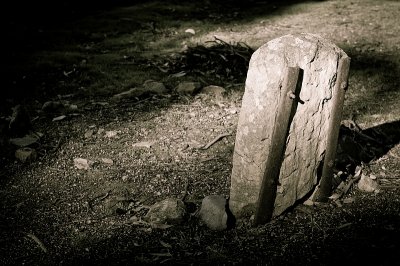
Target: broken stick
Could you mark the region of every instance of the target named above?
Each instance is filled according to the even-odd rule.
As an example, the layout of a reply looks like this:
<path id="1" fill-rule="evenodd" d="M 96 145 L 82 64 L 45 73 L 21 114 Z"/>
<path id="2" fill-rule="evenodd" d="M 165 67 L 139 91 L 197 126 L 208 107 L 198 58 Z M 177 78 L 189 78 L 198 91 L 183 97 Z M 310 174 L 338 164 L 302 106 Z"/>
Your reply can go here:
<path id="1" fill-rule="evenodd" d="M 229 136 L 232 134 L 230 133 L 224 133 L 222 134 L 221 134 L 216 137 L 211 141 L 203 147 L 201 149 L 205 150 L 209 148 L 217 142 L 225 137 Z"/>

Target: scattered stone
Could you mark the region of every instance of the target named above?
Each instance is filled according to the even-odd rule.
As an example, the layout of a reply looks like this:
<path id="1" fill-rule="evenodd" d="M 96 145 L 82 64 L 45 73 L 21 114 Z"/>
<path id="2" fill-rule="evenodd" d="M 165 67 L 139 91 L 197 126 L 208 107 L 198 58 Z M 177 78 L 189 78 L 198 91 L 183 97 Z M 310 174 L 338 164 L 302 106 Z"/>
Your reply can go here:
<path id="1" fill-rule="evenodd" d="M 371 178 L 372 177 L 362 174 L 360 179 L 358 183 L 358 187 L 361 191 L 368 192 L 379 192 L 379 186 L 376 180 Z"/>
<path id="2" fill-rule="evenodd" d="M 90 170 L 88 169 L 90 168 L 89 161 L 87 159 L 81 158 L 75 158 L 74 161 L 74 166 L 78 169 Z"/>
<path id="3" fill-rule="evenodd" d="M 68 104 L 67 111 L 70 112 L 76 112 L 78 110 L 78 106 L 74 104 L 70 104 L 69 106 Z"/>
<path id="4" fill-rule="evenodd" d="M 218 86 L 214 85 L 210 85 L 202 88 L 200 93 L 211 95 L 218 97 L 222 97 L 223 95 L 226 91 L 223 87 Z"/>
<path id="5" fill-rule="evenodd" d="M 189 94 L 193 95 L 198 92 L 201 88 L 201 86 L 200 82 L 182 82 L 177 86 L 176 91 L 181 94 Z"/>
<path id="6" fill-rule="evenodd" d="M 218 195 L 211 195 L 205 197 L 202 202 L 200 210 L 198 214 L 201 222 L 205 224 L 206 226 L 212 230 L 216 230 L 220 231 L 228 228 L 227 200 L 224 196 Z"/>
<path id="7" fill-rule="evenodd" d="M 37 158 L 37 154 L 35 149 L 27 147 L 25 147 L 23 148 L 17 149 L 15 152 L 15 157 L 20 161 L 24 163 L 27 162 L 31 162 L 33 161 Z"/>
<path id="8" fill-rule="evenodd" d="M 119 101 L 123 99 L 129 99 L 137 97 L 139 97 L 145 94 L 145 92 L 146 92 L 144 88 L 138 88 L 134 87 L 136 88 L 131 88 L 131 89 L 120 93 L 115 95 L 110 99 L 114 101 Z"/>
<path id="9" fill-rule="evenodd" d="M 88 130 L 87 130 L 84 135 L 85 138 L 87 139 L 93 136 L 94 130 L 92 129 Z"/>
<path id="10" fill-rule="evenodd" d="M 118 132 L 116 131 L 106 131 L 105 133 L 105 137 L 112 138 L 117 136 Z"/>
<path id="11" fill-rule="evenodd" d="M 180 224 L 184 219 L 186 212 L 184 201 L 173 198 L 168 198 L 160 202 L 158 202 L 151 206 L 149 210 L 144 219 L 150 223 L 159 224 Z"/>
<path id="12" fill-rule="evenodd" d="M 101 160 L 104 164 L 111 165 L 113 164 L 113 160 L 108 158 L 102 158 Z"/>
<path id="13" fill-rule="evenodd" d="M 101 135 L 105 130 L 103 128 L 99 128 L 97 132 L 98 135 Z"/>
<path id="14" fill-rule="evenodd" d="M 148 91 L 149 92 L 160 95 L 168 93 L 168 91 L 165 86 L 162 82 L 159 82 L 151 80 L 146 80 L 143 85 L 144 89 Z"/>

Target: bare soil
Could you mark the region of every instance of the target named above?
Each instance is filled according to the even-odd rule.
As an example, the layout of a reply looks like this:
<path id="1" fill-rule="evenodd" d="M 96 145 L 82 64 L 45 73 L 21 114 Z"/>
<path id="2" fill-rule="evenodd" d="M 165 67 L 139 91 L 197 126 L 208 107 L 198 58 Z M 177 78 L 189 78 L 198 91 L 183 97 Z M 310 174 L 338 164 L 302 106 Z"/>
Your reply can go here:
<path id="1" fill-rule="evenodd" d="M 96 8 L 80 7 L 78 3 L 53 8 L 59 13 L 48 14 L 39 7 L 31 7 L 40 18 L 14 7 L 10 16 L 3 18 L 4 36 L 8 41 L 1 67 L 3 86 L 0 109 L 0 263 L 4 265 L 57 265 L 206 264 L 329 265 L 344 264 L 391 265 L 400 259 L 400 77 L 400 44 L 398 16 L 400 12 L 400 1 L 347 0 L 329 1 L 288 1 L 279 3 L 254 1 L 244 4 L 237 1 L 200 1 L 187 3 L 146 1 L 133 3 L 121 0 L 118 6 L 101 5 Z M 199 224 L 194 214 L 205 196 L 215 194 L 229 196 L 230 174 L 237 122 L 246 78 L 243 69 L 252 51 L 273 38 L 296 32 L 309 32 L 319 34 L 333 41 L 352 58 L 349 87 L 346 97 L 343 120 L 355 121 L 362 129 L 342 127 L 337 167 L 351 177 L 360 166 L 365 175 L 374 176 L 380 187 L 379 191 L 369 193 L 358 190 L 356 182 L 340 200 L 309 206 L 300 203 L 265 225 L 253 227 L 249 220 L 239 220 L 233 229 L 220 232 L 212 231 Z M 24 163 L 15 158 L 16 147 L 8 142 L 25 129 L 13 133 L 8 130 L 13 105 L 21 104 L 27 109 L 32 125 L 31 130 L 44 135 L 29 147 L 36 149 L 37 158 Z M 184 223 L 170 227 L 156 227 L 142 221 L 150 205 L 168 197 L 182 198 L 184 194 L 190 213 Z M 111 95 L 139 86 L 149 79 L 165 83 L 168 94 L 149 94 L 114 102 Z M 227 90 L 220 98 L 210 94 L 181 95 L 174 89 L 181 81 L 198 81 L 204 86 L 217 84 Z M 61 102 L 66 106 L 76 105 L 76 109 L 42 110 L 46 101 Z M 89 170 L 77 169 L 74 164 L 76 157 L 89 160 Z M 219 134 L 231 133 L 206 149 L 200 149 Z M 63 114 L 66 118 L 53 120 Z"/>

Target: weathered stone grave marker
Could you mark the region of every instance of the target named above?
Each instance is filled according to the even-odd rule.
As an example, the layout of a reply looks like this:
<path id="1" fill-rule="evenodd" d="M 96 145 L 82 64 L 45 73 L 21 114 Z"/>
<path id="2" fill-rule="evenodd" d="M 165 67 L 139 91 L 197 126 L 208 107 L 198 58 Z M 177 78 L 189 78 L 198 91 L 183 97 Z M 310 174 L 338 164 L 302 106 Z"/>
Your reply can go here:
<path id="1" fill-rule="evenodd" d="M 238 217 L 255 213 L 255 224 L 265 223 L 274 216 L 277 216 L 316 188 L 313 195 L 315 199 L 322 201 L 330 194 L 332 173 L 345 91 L 347 83 L 350 59 L 342 50 L 332 43 L 316 35 L 303 33 L 305 34 L 287 35 L 273 40 L 260 47 L 251 57 L 238 125 L 233 160 L 229 206 L 233 214 Z"/>

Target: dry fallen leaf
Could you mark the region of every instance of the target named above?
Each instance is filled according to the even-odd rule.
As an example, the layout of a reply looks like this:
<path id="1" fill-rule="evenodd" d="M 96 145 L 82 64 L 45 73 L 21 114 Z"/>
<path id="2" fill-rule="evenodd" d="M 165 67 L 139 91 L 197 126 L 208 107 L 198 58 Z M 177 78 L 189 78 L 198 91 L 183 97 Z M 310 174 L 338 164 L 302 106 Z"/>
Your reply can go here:
<path id="1" fill-rule="evenodd" d="M 56 117 L 52 119 L 53 122 L 58 121 L 60 121 L 66 118 L 66 116 L 65 115 L 61 115 L 61 116 Z"/>

